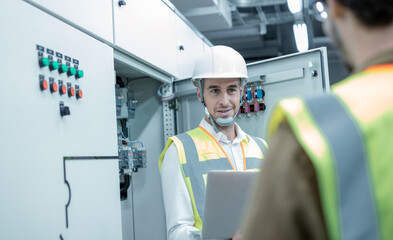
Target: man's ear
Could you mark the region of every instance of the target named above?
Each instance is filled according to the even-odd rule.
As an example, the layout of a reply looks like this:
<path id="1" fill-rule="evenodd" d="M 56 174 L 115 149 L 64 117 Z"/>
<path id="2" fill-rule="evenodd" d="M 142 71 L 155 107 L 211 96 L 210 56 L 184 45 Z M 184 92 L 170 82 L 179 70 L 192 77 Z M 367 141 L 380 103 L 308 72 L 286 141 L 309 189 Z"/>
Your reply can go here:
<path id="1" fill-rule="evenodd" d="M 198 101 L 201 102 L 200 89 L 198 86 L 197 91 Z"/>
<path id="2" fill-rule="evenodd" d="M 345 14 L 347 10 L 348 9 L 337 0 L 327 0 L 327 6 L 329 10 L 329 17 L 331 17 L 335 19 L 338 18 L 342 18 Z"/>

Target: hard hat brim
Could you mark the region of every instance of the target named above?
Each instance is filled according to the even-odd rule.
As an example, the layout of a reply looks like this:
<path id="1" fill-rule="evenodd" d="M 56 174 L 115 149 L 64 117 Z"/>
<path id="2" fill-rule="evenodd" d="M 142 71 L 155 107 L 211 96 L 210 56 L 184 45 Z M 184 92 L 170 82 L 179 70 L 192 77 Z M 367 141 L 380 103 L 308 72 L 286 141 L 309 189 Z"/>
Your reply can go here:
<path id="1" fill-rule="evenodd" d="M 199 87 L 198 84 L 198 80 L 201 79 L 218 78 L 238 78 L 242 80 L 242 86 L 243 84 L 244 86 L 248 79 L 248 76 L 243 74 L 226 73 L 223 73 L 219 74 L 206 74 L 197 76 L 192 78 L 191 80 L 193 84 L 195 87 Z"/>

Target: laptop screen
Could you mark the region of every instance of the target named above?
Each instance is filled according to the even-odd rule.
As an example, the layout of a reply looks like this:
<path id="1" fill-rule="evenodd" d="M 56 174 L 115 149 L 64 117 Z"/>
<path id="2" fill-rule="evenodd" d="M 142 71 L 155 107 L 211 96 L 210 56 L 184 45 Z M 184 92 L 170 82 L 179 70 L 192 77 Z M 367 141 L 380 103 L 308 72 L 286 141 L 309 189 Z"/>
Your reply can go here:
<path id="1" fill-rule="evenodd" d="M 203 228 L 202 233 L 203 239 L 220 238 L 229 238 L 233 237 L 237 230 L 245 212 L 245 209 L 248 203 L 257 172 L 244 172 L 214 171 L 208 172 L 204 210 Z"/>

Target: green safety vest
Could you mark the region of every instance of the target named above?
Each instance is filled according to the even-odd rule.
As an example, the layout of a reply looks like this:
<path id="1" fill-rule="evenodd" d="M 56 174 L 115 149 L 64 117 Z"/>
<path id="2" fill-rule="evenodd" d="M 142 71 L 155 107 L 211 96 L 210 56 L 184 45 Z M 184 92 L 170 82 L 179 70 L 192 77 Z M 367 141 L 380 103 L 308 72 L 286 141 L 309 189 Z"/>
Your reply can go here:
<path id="1" fill-rule="evenodd" d="M 169 138 L 165 147 L 159 158 L 159 167 L 160 171 L 165 153 L 170 145 L 174 143 L 176 147 L 183 176 L 191 198 L 195 221 L 194 226 L 202 231 L 202 224 L 204 205 L 206 182 L 208 172 L 212 170 L 221 170 L 236 171 L 225 152 L 215 138 L 202 127 L 199 127 L 185 133 Z M 266 150 L 267 145 L 262 139 L 250 137 L 247 140 L 245 139 L 240 143 L 243 154 L 244 168 L 248 171 L 254 171 L 259 169 Z"/>
<path id="2" fill-rule="evenodd" d="M 281 101 L 273 114 L 269 129 L 270 137 L 275 132 L 279 124 L 285 119 L 289 124 L 299 142 L 309 157 L 316 171 L 324 217 L 330 239 L 392 239 L 393 232 L 393 147 L 389 147 L 393 136 L 393 64 L 385 64 L 371 67 L 360 73 L 352 76 L 334 86 L 332 94 L 322 94 L 310 97 L 286 99 Z"/>

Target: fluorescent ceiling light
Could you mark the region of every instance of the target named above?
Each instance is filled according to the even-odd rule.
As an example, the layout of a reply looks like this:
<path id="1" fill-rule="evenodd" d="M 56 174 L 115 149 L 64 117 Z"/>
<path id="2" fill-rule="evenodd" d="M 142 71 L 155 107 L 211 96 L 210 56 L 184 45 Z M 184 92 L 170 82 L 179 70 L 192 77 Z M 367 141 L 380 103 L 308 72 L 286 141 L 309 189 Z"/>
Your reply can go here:
<path id="1" fill-rule="evenodd" d="M 326 11 L 322 12 L 320 15 L 323 19 L 327 19 L 328 15 Z"/>
<path id="2" fill-rule="evenodd" d="M 308 50 L 309 46 L 308 40 L 308 36 L 307 27 L 305 23 L 299 23 L 293 25 L 294 39 L 295 37 L 296 46 L 299 52 L 302 52 Z"/>
<path id="3" fill-rule="evenodd" d="M 322 3 L 321 2 L 317 2 L 316 5 L 316 9 L 319 11 L 317 12 L 321 12 L 324 11 L 324 7 Z"/>
<path id="4" fill-rule="evenodd" d="M 303 2 L 302 0 L 287 0 L 287 4 L 289 9 L 292 14 L 294 14 L 300 12 L 302 10 L 302 6 Z"/>

